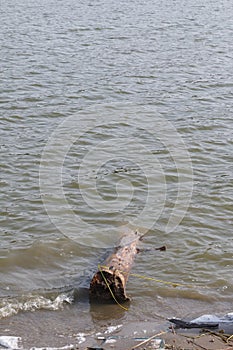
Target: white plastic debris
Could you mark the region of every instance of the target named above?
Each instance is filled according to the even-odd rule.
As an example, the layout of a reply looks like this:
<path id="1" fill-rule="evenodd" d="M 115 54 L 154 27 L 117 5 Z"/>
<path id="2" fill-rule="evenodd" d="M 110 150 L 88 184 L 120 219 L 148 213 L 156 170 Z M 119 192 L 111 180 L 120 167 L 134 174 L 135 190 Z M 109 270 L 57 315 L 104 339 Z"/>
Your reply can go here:
<path id="1" fill-rule="evenodd" d="M 158 349 L 162 350 L 165 349 L 165 344 L 164 340 L 159 338 L 156 338 L 151 341 L 151 345 L 152 349 Z"/>
<path id="2" fill-rule="evenodd" d="M 78 344 L 81 344 L 86 341 L 85 334 L 83 333 L 78 333 L 76 336 L 76 338 L 78 342 Z"/>
<path id="3" fill-rule="evenodd" d="M 105 332 L 103 333 L 106 334 L 110 334 L 122 327 L 122 324 L 115 326 L 109 326 Z"/>
<path id="4" fill-rule="evenodd" d="M 74 346 L 72 345 L 67 345 L 67 346 L 56 348 L 58 347 L 41 347 L 43 348 L 33 347 L 29 349 L 31 350 L 73 350 L 74 348 Z"/>
<path id="5" fill-rule="evenodd" d="M 106 340 L 105 343 L 106 344 L 112 344 L 116 342 L 117 340 L 113 338 L 110 338 Z"/>
<path id="6" fill-rule="evenodd" d="M 227 313 L 227 314 L 221 317 L 217 317 L 219 316 L 209 314 L 203 315 L 189 322 L 194 323 L 209 323 L 207 322 L 214 323 L 233 323 L 233 313 Z"/>
<path id="7" fill-rule="evenodd" d="M 19 344 L 19 343 L 21 340 L 21 338 L 20 337 L 12 336 L 0 336 L 0 348 L 2 347 L 8 349 L 19 349 L 21 348 Z"/>
<path id="8" fill-rule="evenodd" d="M 159 338 L 155 338 L 151 340 L 149 340 L 151 341 L 147 343 L 150 344 L 150 349 L 157 349 L 161 350 L 165 349 L 165 343 L 163 339 Z M 134 340 L 138 342 L 142 342 L 147 340 L 150 338 L 144 337 L 140 338 L 135 338 Z"/>

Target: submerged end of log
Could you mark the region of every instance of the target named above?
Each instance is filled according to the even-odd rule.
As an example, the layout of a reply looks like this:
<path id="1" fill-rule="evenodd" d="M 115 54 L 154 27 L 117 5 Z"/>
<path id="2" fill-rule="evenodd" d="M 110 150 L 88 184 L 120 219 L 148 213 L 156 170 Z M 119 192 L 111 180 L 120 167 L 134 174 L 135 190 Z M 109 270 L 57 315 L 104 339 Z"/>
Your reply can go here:
<path id="1" fill-rule="evenodd" d="M 125 289 L 126 281 L 124 274 L 117 270 L 113 270 L 107 267 L 102 267 L 101 271 L 97 271 L 93 277 L 90 284 L 90 298 L 94 300 L 111 301 L 113 300 L 113 294 L 115 299 L 119 302 L 125 302 L 131 299 L 127 297 Z M 107 285 L 106 283 L 107 280 Z"/>

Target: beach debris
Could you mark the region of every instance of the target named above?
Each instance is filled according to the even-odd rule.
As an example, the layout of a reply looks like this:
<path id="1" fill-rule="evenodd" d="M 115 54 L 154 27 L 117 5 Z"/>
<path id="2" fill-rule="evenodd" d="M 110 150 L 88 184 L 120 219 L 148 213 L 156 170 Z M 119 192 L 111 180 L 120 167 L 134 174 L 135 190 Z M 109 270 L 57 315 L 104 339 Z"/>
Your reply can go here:
<path id="1" fill-rule="evenodd" d="M 170 318 L 172 319 L 168 319 L 171 323 L 175 324 L 176 328 L 184 328 L 188 329 L 197 328 L 218 328 L 219 324 L 218 323 L 210 322 L 196 322 L 198 323 L 191 321 L 187 321 L 177 318 Z"/>
<path id="2" fill-rule="evenodd" d="M 117 342 L 117 339 L 112 337 L 110 337 L 106 339 L 105 344 L 112 344 Z"/>
<path id="3" fill-rule="evenodd" d="M 76 338 L 78 342 L 78 344 L 80 344 L 86 341 L 85 335 L 86 337 L 85 333 L 78 333 L 76 336 Z"/>
<path id="4" fill-rule="evenodd" d="M 194 322 L 214 322 L 225 323 L 229 323 L 233 324 L 233 312 L 230 312 L 221 317 L 214 315 L 211 314 L 203 315 L 191 321 Z"/>
<path id="5" fill-rule="evenodd" d="M 68 345 L 61 347 L 44 347 L 38 348 L 40 347 L 33 347 L 29 349 L 31 350 L 74 350 L 78 348 L 76 347 L 75 346 L 71 344 L 72 345 Z"/>
<path id="6" fill-rule="evenodd" d="M 113 326 L 109 326 L 104 333 L 105 334 L 110 334 L 118 330 L 122 327 L 122 324 L 118 324 L 120 325 Z"/>
<path id="7" fill-rule="evenodd" d="M 213 315 L 209 314 L 203 315 L 190 321 L 183 320 L 178 318 L 174 318 L 168 319 L 171 323 L 175 324 L 176 328 L 185 328 L 189 329 L 194 328 L 219 328 L 220 326 L 229 325 L 233 327 L 233 314 L 232 312 L 220 317 Z"/>
<path id="8" fill-rule="evenodd" d="M 163 339 L 159 338 L 149 339 L 150 345 L 150 349 L 157 349 L 161 350 L 165 349 L 165 343 Z M 140 341 L 141 343 L 140 347 L 142 344 L 142 342 L 148 342 L 148 339 L 150 338 L 134 338 L 135 341 Z M 132 348 L 134 349 L 137 347 Z"/>
<path id="9" fill-rule="evenodd" d="M 166 331 L 162 331 L 162 332 L 156 334 L 148 338 L 147 338 L 135 346 L 132 347 L 128 350 L 134 350 L 150 342 L 151 342 L 156 339 L 160 336 L 167 333 Z M 160 346 L 158 347 L 157 348 L 157 349 L 164 349 L 165 344 L 161 338 L 161 342 L 159 339 L 159 345 L 155 343 L 153 344 L 156 346 Z M 156 347 L 154 348 L 155 349 L 156 349 Z"/>
<path id="10" fill-rule="evenodd" d="M 13 350 L 21 349 L 21 346 L 20 341 L 21 343 L 21 338 L 16 336 L 0 336 L 0 349 L 4 348 L 5 349 L 15 349 Z"/>

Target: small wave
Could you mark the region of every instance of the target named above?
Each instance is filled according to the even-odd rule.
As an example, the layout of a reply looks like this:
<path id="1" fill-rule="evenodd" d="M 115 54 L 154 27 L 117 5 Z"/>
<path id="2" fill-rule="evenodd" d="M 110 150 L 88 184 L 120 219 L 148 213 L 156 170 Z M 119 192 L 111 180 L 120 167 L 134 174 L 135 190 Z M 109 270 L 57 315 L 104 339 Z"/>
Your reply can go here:
<path id="1" fill-rule="evenodd" d="M 42 309 L 51 310 L 55 311 L 61 309 L 65 303 L 71 304 L 74 298 L 72 293 L 63 293 L 58 295 L 55 299 L 50 298 L 40 295 L 29 295 L 19 298 L 20 299 L 14 298 L 5 298 L 0 301 L 0 318 L 8 317 L 16 314 L 21 311 L 31 311 L 31 312 Z"/>

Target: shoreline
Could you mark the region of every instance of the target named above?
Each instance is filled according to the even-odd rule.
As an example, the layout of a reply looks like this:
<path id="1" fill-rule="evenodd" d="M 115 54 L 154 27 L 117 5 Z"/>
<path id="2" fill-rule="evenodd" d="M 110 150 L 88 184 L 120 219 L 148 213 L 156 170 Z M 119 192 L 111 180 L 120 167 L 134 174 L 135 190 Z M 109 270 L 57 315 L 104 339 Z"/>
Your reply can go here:
<path id="1" fill-rule="evenodd" d="M 107 327 L 100 332 L 80 333 L 72 334 L 76 337 L 70 337 L 70 344 L 67 338 L 52 347 L 48 340 L 48 345 L 35 344 L 31 348 L 27 343 L 20 335 L 15 336 L 8 334 L 0 334 L 0 350 L 12 349 L 29 350 L 117 350 L 147 350 L 151 349 L 176 350 L 229 350 L 233 349 L 233 335 L 225 333 L 220 329 L 212 330 L 204 330 L 198 329 L 192 330 L 168 328 L 164 326 L 159 329 L 158 323 L 145 321 L 143 322 L 131 322 L 126 324 L 112 325 Z"/>

